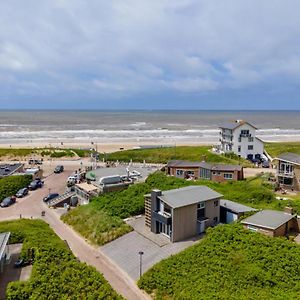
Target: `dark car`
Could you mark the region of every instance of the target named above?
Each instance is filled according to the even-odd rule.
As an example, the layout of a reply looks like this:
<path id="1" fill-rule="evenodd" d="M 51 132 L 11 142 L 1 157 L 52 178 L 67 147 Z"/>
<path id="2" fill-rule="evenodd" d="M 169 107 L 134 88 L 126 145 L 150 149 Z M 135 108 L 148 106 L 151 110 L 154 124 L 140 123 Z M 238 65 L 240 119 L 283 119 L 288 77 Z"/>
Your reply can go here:
<path id="1" fill-rule="evenodd" d="M 30 191 L 31 190 L 37 190 L 35 189 L 40 188 L 42 187 L 44 182 L 39 179 L 36 179 L 34 180 L 30 183 L 28 187 Z"/>
<path id="2" fill-rule="evenodd" d="M 28 164 L 34 165 L 35 164 L 40 164 L 38 165 L 43 164 L 43 160 L 33 159 L 29 159 Z"/>
<path id="3" fill-rule="evenodd" d="M 262 162 L 262 167 L 265 168 L 269 168 L 270 166 L 269 161 L 266 161 L 266 160 Z"/>
<path id="4" fill-rule="evenodd" d="M 19 198 L 21 198 L 27 195 L 28 193 L 28 188 L 24 188 L 20 189 L 16 194 L 16 197 Z"/>
<path id="5" fill-rule="evenodd" d="M 9 197 L 7 197 L 2 201 L 0 205 L 3 209 L 3 207 L 8 207 L 16 202 L 16 198 L 13 196 Z"/>
<path id="6" fill-rule="evenodd" d="M 59 194 L 57 193 L 51 193 L 49 194 L 45 197 L 43 199 L 44 202 L 47 202 L 59 196 Z"/>
<path id="7" fill-rule="evenodd" d="M 17 268 L 21 268 L 32 264 L 32 261 L 31 260 L 19 259 L 14 263 L 14 267 Z"/>
<path id="8" fill-rule="evenodd" d="M 55 173 L 60 173 L 64 171 L 64 167 L 61 165 L 59 165 L 55 167 L 54 172 Z"/>

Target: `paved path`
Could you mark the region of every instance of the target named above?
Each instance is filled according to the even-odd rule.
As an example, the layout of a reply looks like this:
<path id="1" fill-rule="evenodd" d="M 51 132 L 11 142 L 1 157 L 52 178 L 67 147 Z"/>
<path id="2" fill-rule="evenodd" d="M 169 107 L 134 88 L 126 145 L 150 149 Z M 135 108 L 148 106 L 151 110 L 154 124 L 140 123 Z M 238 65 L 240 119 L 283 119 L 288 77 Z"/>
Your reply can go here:
<path id="1" fill-rule="evenodd" d="M 64 192 L 66 180 L 73 170 L 66 168 L 66 171 L 60 174 L 54 174 L 45 179 L 45 183 L 44 187 L 32 192 L 24 198 L 20 199 L 19 198 L 17 203 L 8 208 L 0 209 L 0 221 L 19 218 L 21 213 L 22 217 L 31 218 L 41 218 L 41 211 L 45 210 L 47 214 L 43 218 L 51 227 L 61 239 L 66 240 L 74 254 L 79 260 L 95 267 L 98 271 L 102 273 L 106 279 L 117 292 L 127 299 L 139 300 L 146 299 L 151 299 L 148 295 L 139 289 L 134 281 L 113 262 L 101 252 L 101 250 L 90 245 L 78 234 L 72 229 L 61 221 L 58 215 L 54 210 L 49 208 L 43 203 L 42 199 L 49 191 L 61 193 Z"/>

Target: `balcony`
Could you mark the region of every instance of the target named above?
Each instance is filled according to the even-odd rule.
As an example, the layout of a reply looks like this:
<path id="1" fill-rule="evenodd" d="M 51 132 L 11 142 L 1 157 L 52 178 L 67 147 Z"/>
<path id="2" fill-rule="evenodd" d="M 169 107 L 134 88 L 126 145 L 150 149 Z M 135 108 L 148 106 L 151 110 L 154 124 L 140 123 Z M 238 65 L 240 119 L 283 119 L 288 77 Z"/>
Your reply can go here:
<path id="1" fill-rule="evenodd" d="M 294 178 L 295 174 L 293 171 L 289 172 L 284 171 L 280 170 L 276 172 L 277 177 L 278 176 L 285 177 Z"/>
<path id="2" fill-rule="evenodd" d="M 157 211 L 153 211 L 153 214 L 152 215 L 154 219 L 167 225 L 171 225 L 172 223 L 172 218 L 171 214 L 164 212 Z"/>
<path id="3" fill-rule="evenodd" d="M 253 136 L 250 134 L 240 134 L 239 137 L 241 138 L 248 137 L 246 138 L 250 138 Z"/>

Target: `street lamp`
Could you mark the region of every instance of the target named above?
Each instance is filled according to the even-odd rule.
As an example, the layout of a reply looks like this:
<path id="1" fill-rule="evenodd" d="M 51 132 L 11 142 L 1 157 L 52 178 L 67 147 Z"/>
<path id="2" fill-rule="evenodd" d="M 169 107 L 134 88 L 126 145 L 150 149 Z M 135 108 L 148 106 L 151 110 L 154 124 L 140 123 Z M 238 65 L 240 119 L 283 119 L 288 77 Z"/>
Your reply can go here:
<path id="1" fill-rule="evenodd" d="M 139 272 L 140 273 L 139 277 L 143 276 L 142 275 L 142 255 L 145 253 L 143 251 L 139 251 L 138 254 L 140 255 L 140 259 Z"/>

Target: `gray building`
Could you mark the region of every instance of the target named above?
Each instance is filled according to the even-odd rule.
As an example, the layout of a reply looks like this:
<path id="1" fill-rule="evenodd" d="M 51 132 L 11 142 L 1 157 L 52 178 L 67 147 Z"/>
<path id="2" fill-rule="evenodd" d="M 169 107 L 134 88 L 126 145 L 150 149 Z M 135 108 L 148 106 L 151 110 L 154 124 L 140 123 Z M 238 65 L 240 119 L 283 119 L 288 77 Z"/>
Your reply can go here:
<path id="1" fill-rule="evenodd" d="M 150 195 L 145 195 L 145 220 L 146 226 L 150 227 L 151 231 L 158 234 L 161 233 L 169 237 L 172 242 L 183 240 L 195 236 L 204 232 L 207 227 L 217 225 L 220 219 L 220 211 L 219 202 L 222 195 L 205 186 L 190 186 L 182 188 L 167 191 L 153 190 Z"/>

